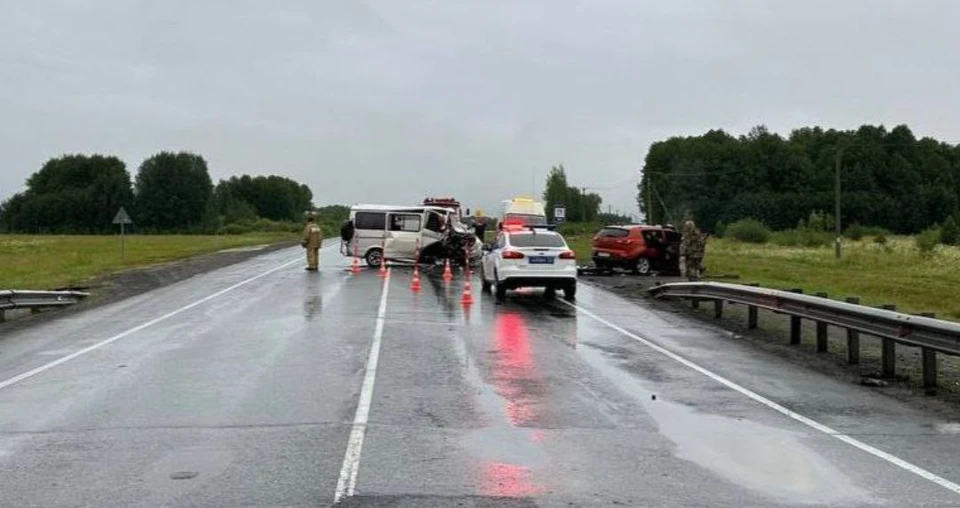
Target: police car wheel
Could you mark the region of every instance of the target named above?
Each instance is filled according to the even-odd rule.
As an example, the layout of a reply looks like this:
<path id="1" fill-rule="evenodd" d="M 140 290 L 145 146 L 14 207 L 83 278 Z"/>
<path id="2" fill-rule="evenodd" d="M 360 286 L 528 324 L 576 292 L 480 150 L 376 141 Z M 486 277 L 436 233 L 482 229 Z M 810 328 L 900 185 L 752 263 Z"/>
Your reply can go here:
<path id="1" fill-rule="evenodd" d="M 544 298 L 549 301 L 551 301 L 555 299 L 557 294 L 557 289 L 554 287 L 550 286 L 545 289 L 544 294 Z"/>
<path id="2" fill-rule="evenodd" d="M 507 289 L 500 282 L 497 276 L 496 271 L 494 275 L 495 277 L 495 295 L 498 301 L 505 299 Z"/>

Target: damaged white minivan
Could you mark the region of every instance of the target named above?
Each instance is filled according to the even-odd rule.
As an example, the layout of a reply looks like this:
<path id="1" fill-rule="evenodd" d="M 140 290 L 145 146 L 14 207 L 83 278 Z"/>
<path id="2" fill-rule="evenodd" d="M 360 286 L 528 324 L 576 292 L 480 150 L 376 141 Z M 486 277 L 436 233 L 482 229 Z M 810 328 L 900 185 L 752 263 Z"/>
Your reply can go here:
<path id="1" fill-rule="evenodd" d="M 357 256 L 363 258 L 370 267 L 378 267 L 386 260 L 407 263 L 417 262 L 431 264 L 448 259 L 455 265 L 476 261 L 482 255 L 481 244 L 471 229 L 462 224 L 455 210 L 442 207 L 426 206 L 354 205 L 351 209 L 349 219 L 341 229 L 341 253 L 345 256 Z M 416 255 L 419 247 L 419 261 Z"/>

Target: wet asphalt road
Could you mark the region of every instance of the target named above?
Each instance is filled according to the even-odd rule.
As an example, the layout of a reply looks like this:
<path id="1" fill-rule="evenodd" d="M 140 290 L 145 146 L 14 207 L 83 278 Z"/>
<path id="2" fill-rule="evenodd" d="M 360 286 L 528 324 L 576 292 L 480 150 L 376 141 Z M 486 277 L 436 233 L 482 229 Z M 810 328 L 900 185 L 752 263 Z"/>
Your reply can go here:
<path id="1" fill-rule="evenodd" d="M 410 292 L 410 271 L 396 268 L 386 283 L 373 270 L 352 276 L 335 248 L 324 250 L 321 274 L 303 272 L 299 248 L 276 252 L 114 304 L 0 336 L 0 506 L 330 506 L 339 493 L 341 506 L 960 506 L 960 424 L 944 421 L 865 388 L 842 383 L 751 349 L 721 330 L 628 302 L 602 290 L 583 286 L 575 307 L 561 301 L 547 302 L 536 292 L 510 296 L 501 306 L 475 289 L 477 302 L 465 311 L 459 301 L 463 281 L 426 276 L 420 294 Z"/>

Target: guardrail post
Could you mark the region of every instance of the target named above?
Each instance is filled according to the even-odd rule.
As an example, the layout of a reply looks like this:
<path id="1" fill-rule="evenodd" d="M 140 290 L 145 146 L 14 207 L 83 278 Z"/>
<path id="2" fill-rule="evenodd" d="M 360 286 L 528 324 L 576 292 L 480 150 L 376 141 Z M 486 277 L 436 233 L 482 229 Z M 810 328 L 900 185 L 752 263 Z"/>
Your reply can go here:
<path id="1" fill-rule="evenodd" d="M 758 308 L 752 305 L 748 307 L 748 329 L 756 329 L 758 326 Z M 757 287 L 760 285 L 757 283 L 751 283 L 747 286 Z"/>
<path id="2" fill-rule="evenodd" d="M 928 348 L 921 348 L 922 370 L 923 387 L 927 395 L 935 395 L 937 386 L 937 371 L 938 367 L 937 362 L 936 351 Z M 919 315 L 923 317 L 935 318 L 935 313 L 926 312 Z"/>
<path id="3" fill-rule="evenodd" d="M 855 330 L 847 329 L 847 354 L 848 364 L 855 365 L 859 364 L 860 359 L 859 338 L 859 331 Z M 860 297 L 847 297 L 845 302 L 852 304 L 860 304 Z"/>
<path id="4" fill-rule="evenodd" d="M 790 316 L 790 345 L 798 345 L 801 341 L 801 318 L 798 316 Z M 798 288 L 790 289 L 790 292 L 802 294 L 803 290 Z"/>
<path id="5" fill-rule="evenodd" d="M 828 325 L 826 322 L 816 321 L 817 352 L 828 352 Z M 824 292 L 819 292 L 814 295 L 823 298 L 828 298 L 828 294 Z"/>
<path id="6" fill-rule="evenodd" d="M 882 374 L 885 377 L 895 377 L 895 372 L 896 361 L 895 352 L 895 343 L 892 339 L 884 338 L 882 340 L 881 360 Z M 893 311 L 896 311 L 896 306 L 892 304 L 881 305 L 881 309 Z"/>
<path id="7" fill-rule="evenodd" d="M 691 299 L 691 304 L 693 309 L 698 309 L 699 307 L 699 299 L 695 297 Z"/>
<path id="8" fill-rule="evenodd" d="M 723 310 L 723 306 L 724 302 L 720 299 L 716 299 L 714 302 L 714 306 L 715 318 L 719 320 L 722 318 Z"/>
<path id="9" fill-rule="evenodd" d="M 5 310 L 0 309 L 0 323 L 2 323 L 6 321 L 5 314 Z"/>

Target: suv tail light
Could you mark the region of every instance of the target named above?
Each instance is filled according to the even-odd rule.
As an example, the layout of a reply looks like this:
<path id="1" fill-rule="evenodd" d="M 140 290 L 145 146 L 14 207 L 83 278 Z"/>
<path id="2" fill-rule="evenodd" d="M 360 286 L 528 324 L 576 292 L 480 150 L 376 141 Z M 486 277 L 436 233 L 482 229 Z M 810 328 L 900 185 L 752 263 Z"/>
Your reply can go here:
<path id="1" fill-rule="evenodd" d="M 520 259 L 524 258 L 524 254 L 520 252 L 516 251 L 508 250 L 504 250 L 501 255 L 503 259 Z"/>
<path id="2" fill-rule="evenodd" d="M 560 260 L 561 259 L 567 259 L 567 260 L 576 258 L 575 252 L 571 250 L 568 250 L 563 252 L 559 255 Z"/>

